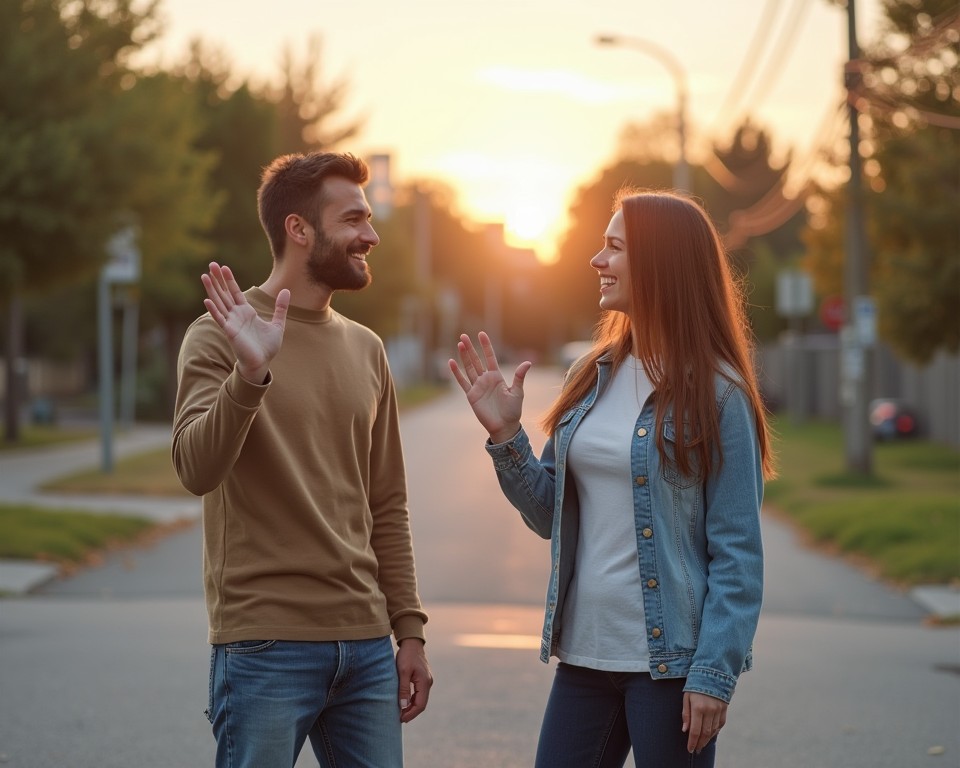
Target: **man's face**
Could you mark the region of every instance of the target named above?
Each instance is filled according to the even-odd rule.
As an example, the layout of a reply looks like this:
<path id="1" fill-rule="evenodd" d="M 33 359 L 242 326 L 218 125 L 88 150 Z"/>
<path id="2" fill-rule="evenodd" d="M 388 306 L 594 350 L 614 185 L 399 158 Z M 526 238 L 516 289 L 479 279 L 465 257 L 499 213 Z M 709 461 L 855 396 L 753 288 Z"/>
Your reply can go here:
<path id="1" fill-rule="evenodd" d="M 371 249 L 379 243 L 379 239 L 370 222 L 370 209 L 360 186 L 344 178 L 332 177 L 324 181 L 325 202 L 321 215 L 320 227 L 315 231 L 314 242 L 306 263 L 309 280 L 335 290 L 359 290 L 369 285 L 372 279 L 366 259 Z"/>

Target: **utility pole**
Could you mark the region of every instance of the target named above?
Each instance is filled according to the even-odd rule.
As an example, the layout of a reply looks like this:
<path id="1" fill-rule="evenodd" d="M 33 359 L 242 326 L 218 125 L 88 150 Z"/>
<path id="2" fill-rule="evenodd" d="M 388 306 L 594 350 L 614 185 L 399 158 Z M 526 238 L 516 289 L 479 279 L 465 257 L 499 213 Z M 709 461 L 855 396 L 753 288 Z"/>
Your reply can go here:
<path id="1" fill-rule="evenodd" d="M 869 400 L 872 388 L 872 349 L 875 343 L 876 329 L 875 303 L 868 293 L 868 265 L 863 205 L 862 166 L 859 150 L 860 141 L 856 93 L 862 80 L 856 31 L 855 0 L 847 0 L 849 58 L 844 75 L 849 117 L 849 163 L 850 177 L 848 185 L 846 233 L 846 252 L 844 278 L 845 320 L 841 333 L 841 399 L 844 415 L 844 433 L 847 470 L 866 476 L 872 474 L 872 436 L 869 419 Z"/>

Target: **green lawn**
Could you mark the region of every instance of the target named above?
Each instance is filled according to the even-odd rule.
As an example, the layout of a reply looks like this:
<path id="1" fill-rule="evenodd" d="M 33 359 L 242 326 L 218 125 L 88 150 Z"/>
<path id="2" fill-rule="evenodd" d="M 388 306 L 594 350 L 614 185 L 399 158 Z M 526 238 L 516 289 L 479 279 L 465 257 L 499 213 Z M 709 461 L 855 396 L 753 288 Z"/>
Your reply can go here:
<path id="1" fill-rule="evenodd" d="M 43 509 L 20 505 L 0 505 L 0 557 L 6 558 L 49 561 L 64 564 L 81 563 L 93 552 L 115 544 L 132 540 L 144 534 L 155 526 L 152 521 L 143 518 L 110 514 L 106 515 L 70 510 Z"/>
<path id="2" fill-rule="evenodd" d="M 26 425 L 21 428 L 18 442 L 8 442 L 0 437 L 0 452 L 9 451 L 88 440 L 94 438 L 98 433 L 94 428 L 65 429 L 50 425 Z"/>
<path id="3" fill-rule="evenodd" d="M 883 578 L 905 585 L 960 581 L 960 451 L 923 441 L 905 441 L 874 444 L 874 474 L 868 478 L 846 472 L 843 437 L 840 426 L 818 423 L 794 425 L 784 418 L 775 422 L 781 477 L 767 485 L 765 503 L 789 516 L 815 542 L 865 562 Z"/>
<path id="4" fill-rule="evenodd" d="M 83 471 L 59 478 L 42 485 L 41 490 L 62 493 L 115 494 L 128 494 L 154 496 L 190 496 L 180 483 L 175 473 L 169 448 L 165 447 L 134 455 L 125 457 L 114 462 L 113 472 L 105 473 L 99 469 Z"/>

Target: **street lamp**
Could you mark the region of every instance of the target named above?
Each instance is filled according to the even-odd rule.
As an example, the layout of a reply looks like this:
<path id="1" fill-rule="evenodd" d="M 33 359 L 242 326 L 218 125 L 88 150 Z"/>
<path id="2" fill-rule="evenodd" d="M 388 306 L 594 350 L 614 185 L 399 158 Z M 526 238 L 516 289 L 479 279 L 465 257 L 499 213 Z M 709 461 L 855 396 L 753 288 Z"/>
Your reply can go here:
<path id="1" fill-rule="evenodd" d="M 640 38 L 617 35 L 599 35 L 594 39 L 598 45 L 609 46 L 630 47 L 647 54 L 656 59 L 666 67 L 674 81 L 676 91 L 677 107 L 676 124 L 679 148 L 679 158 L 674 167 L 673 184 L 676 189 L 690 192 L 690 175 L 686 152 L 686 104 L 687 98 L 686 73 L 679 60 L 666 49 L 653 42 Z"/>

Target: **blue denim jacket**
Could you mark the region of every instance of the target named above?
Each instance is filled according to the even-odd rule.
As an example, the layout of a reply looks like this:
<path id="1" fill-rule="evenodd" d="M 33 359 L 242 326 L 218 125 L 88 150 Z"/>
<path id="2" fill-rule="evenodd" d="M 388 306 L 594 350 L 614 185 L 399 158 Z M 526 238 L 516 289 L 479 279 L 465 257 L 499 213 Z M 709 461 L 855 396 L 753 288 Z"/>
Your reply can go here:
<path id="1" fill-rule="evenodd" d="M 635 526 L 652 678 L 686 677 L 685 690 L 704 693 L 729 702 L 740 673 L 752 666 L 751 647 L 761 608 L 763 568 L 759 516 L 763 487 L 760 451 L 750 402 L 731 378 L 718 373 L 715 382 L 723 460 L 707 478 L 681 476 L 673 464 L 662 462 L 654 437 L 656 392 L 646 401 L 634 426 L 631 453 Z M 507 443 L 487 444 L 503 492 L 532 530 L 551 541 L 552 568 L 546 599 L 541 658 L 544 662 L 557 653 L 562 614 L 574 567 L 580 516 L 575 483 L 568 482 L 567 455 L 572 435 L 608 381 L 612 367 L 609 360 L 600 359 L 597 387 L 564 415 L 537 460 L 523 429 Z M 669 411 L 662 422 L 668 452 L 678 427 Z"/>

